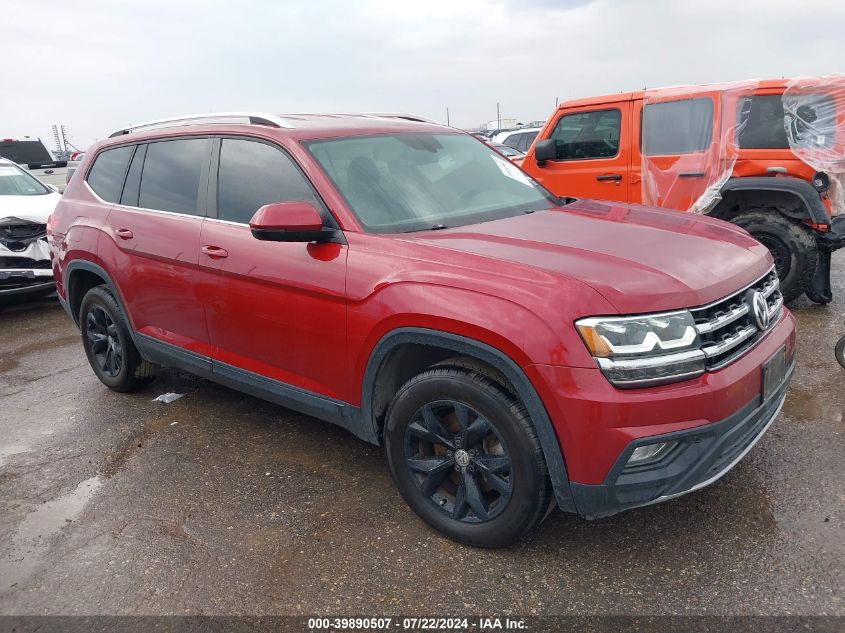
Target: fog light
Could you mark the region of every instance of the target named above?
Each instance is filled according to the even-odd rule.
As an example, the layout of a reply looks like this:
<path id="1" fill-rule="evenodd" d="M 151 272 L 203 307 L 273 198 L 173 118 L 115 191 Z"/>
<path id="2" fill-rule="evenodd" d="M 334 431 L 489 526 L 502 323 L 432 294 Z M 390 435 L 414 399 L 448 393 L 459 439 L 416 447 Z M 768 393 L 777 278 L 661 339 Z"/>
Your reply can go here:
<path id="1" fill-rule="evenodd" d="M 670 441 L 640 446 L 635 449 L 628 461 L 628 465 L 635 465 L 650 461 L 657 461 L 667 454 L 677 443 L 677 441 Z"/>

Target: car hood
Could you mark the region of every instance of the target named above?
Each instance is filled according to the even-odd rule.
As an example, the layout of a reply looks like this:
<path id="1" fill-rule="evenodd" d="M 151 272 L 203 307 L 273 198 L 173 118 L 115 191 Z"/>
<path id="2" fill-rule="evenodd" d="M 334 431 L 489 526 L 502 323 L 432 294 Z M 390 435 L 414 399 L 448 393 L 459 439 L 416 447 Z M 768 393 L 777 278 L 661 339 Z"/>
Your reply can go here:
<path id="1" fill-rule="evenodd" d="M 61 194 L 52 192 L 47 194 L 26 196 L 8 195 L 0 195 L 0 220 L 7 218 L 15 218 L 45 225 L 48 217 L 55 207 L 57 203 L 61 198 Z"/>
<path id="2" fill-rule="evenodd" d="M 588 201 L 578 201 L 564 207 L 470 226 L 411 234 L 409 238 L 437 246 L 540 268 L 589 284 L 622 313 L 636 313 L 698 306 L 717 300 L 754 282 L 771 268 L 772 261 L 767 249 L 739 227 L 711 218 L 684 212 L 667 211 L 634 205 Z"/>

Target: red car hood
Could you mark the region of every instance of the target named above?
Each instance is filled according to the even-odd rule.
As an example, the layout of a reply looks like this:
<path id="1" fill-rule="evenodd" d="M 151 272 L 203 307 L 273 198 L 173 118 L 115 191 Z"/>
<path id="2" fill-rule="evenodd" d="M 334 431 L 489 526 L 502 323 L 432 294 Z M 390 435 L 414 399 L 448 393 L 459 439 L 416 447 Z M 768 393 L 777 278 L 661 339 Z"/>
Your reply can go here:
<path id="1" fill-rule="evenodd" d="M 562 208 L 468 226 L 416 234 L 414 238 L 437 246 L 545 269 L 589 284 L 622 313 L 636 313 L 699 306 L 719 299 L 752 283 L 771 268 L 772 261 L 767 249 L 738 227 L 715 219 L 688 213 L 613 203 L 579 201 Z"/>

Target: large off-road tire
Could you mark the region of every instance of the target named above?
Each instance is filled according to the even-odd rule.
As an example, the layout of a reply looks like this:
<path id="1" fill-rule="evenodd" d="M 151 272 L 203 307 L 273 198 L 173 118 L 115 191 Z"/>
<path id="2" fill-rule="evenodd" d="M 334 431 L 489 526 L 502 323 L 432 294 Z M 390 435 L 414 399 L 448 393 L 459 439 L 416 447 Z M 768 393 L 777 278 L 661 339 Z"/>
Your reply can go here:
<path id="1" fill-rule="evenodd" d="M 835 356 L 840 365 L 845 369 L 845 335 L 838 340 L 838 341 L 835 347 Z"/>
<path id="2" fill-rule="evenodd" d="M 451 368 L 434 368 L 416 376 L 402 386 L 388 409 L 385 432 L 385 446 L 391 473 L 402 496 L 417 515 L 434 528 L 457 541 L 477 547 L 504 547 L 517 541 L 537 526 L 549 506 L 552 490 L 547 468 L 534 427 L 523 405 L 485 376 L 465 369 Z"/>
<path id="3" fill-rule="evenodd" d="M 815 238 L 810 229 L 785 217 L 775 210 L 746 210 L 731 221 L 745 229 L 754 237 L 769 249 L 775 261 L 775 265 L 780 281 L 780 289 L 786 303 L 795 300 L 810 287 L 818 262 L 818 248 Z"/>
<path id="4" fill-rule="evenodd" d="M 79 316 L 79 320 L 84 350 L 94 372 L 102 383 L 114 391 L 127 392 L 139 389 L 154 380 L 158 366 L 143 359 L 134 344 L 130 333 L 128 324 L 119 305 L 106 286 L 97 286 L 89 290 L 82 299 Z"/>

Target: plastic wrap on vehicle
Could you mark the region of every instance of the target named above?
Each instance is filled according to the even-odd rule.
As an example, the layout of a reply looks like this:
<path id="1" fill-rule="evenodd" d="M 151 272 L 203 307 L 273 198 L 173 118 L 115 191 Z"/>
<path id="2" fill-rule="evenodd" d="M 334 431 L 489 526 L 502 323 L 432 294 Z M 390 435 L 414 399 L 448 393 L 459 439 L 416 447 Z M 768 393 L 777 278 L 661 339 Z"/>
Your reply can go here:
<path id="1" fill-rule="evenodd" d="M 788 142 L 793 153 L 818 172 L 824 172 L 830 180 L 828 195 L 831 201 L 831 213 L 836 216 L 845 212 L 845 74 L 813 77 L 800 77 L 789 81 L 783 94 L 784 125 Z"/>
<path id="2" fill-rule="evenodd" d="M 681 86 L 647 90 L 643 96 L 641 160 L 642 174 L 642 203 L 665 208 L 704 213 L 712 209 L 721 198 L 720 191 L 731 175 L 739 153 L 738 139 L 748 119 L 751 98 L 759 83 L 756 79 L 737 82 L 691 86 Z"/>

